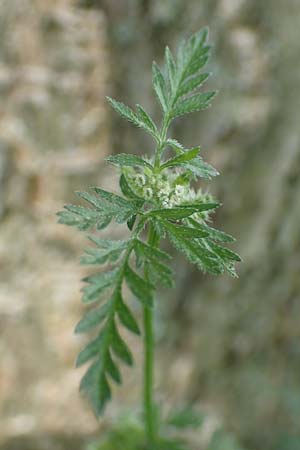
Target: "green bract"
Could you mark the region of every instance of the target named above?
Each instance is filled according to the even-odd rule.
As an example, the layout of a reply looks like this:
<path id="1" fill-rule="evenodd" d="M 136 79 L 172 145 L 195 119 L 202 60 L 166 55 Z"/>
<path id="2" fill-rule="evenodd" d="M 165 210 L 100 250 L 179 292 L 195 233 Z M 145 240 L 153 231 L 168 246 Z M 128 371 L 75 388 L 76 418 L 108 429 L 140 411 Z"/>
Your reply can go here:
<path id="1" fill-rule="evenodd" d="M 91 363 L 81 382 L 80 388 L 90 401 L 96 414 L 100 415 L 111 396 L 111 382 L 121 383 L 120 362 L 132 366 L 133 358 L 120 330 L 123 326 L 136 335 L 140 334 L 140 328 L 134 315 L 127 305 L 124 293 L 125 283 L 144 311 L 145 341 L 145 417 L 149 442 L 154 440 L 154 426 L 152 406 L 152 351 L 153 344 L 151 311 L 154 301 L 154 291 L 158 283 L 171 288 L 174 283 L 170 262 L 171 256 L 159 249 L 160 239 L 168 239 L 173 246 L 202 271 L 214 274 L 228 273 L 236 277 L 234 263 L 241 260 L 238 255 L 220 244 L 235 241 L 231 236 L 208 225 L 211 213 L 220 206 L 211 195 L 192 185 L 199 179 L 208 180 L 217 175 L 217 171 L 201 159 L 199 147 L 188 149 L 167 134 L 170 124 L 176 117 L 207 108 L 217 92 L 198 91 L 211 74 L 201 71 L 208 60 L 210 48 L 207 44 L 208 30 L 203 29 L 182 43 L 175 59 L 168 47 L 165 53 L 166 70 L 161 71 L 157 64 L 153 62 L 153 86 L 163 112 L 162 124 L 159 128 L 145 110 L 137 104 L 135 112 L 121 102 L 108 98 L 109 103 L 124 118 L 153 136 L 157 144 L 152 158 L 121 153 L 107 158 L 107 162 L 119 168 L 121 196 L 96 187 L 90 188 L 89 192 L 77 192 L 84 206 L 66 205 L 64 211 L 58 213 L 60 223 L 76 227 L 82 230 L 101 230 L 114 221 L 119 224 L 126 223 L 131 231 L 130 239 L 124 240 L 101 239 L 95 233 L 90 238 L 92 246 L 87 248 L 80 263 L 99 266 L 99 271 L 84 279 L 82 302 L 93 306 L 75 328 L 76 334 L 98 328 L 97 336 L 78 354 L 77 365 Z M 166 160 L 164 153 L 167 148 L 174 154 Z M 148 242 L 143 241 L 145 230 L 150 232 Z"/>

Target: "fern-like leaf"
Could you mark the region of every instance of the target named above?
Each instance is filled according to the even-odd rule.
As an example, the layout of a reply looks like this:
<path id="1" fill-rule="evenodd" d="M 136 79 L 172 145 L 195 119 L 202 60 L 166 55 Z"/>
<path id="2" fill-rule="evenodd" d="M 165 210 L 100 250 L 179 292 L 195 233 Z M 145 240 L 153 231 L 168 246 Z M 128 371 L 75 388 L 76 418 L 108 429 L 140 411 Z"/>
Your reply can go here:
<path id="1" fill-rule="evenodd" d="M 130 108 L 121 102 L 115 100 L 109 97 L 106 97 L 108 101 L 115 111 L 119 113 L 121 117 L 127 120 L 132 123 L 136 126 L 143 129 L 158 141 L 158 132 L 157 128 L 152 119 L 150 119 L 149 115 L 143 110 L 138 105 L 138 112 L 137 114 Z"/>

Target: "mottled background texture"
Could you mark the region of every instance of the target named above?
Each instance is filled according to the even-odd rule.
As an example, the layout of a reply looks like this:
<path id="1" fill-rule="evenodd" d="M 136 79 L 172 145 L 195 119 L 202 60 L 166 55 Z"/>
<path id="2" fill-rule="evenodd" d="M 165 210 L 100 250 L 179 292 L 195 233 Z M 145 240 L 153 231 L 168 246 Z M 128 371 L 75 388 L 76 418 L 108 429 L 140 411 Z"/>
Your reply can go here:
<path id="1" fill-rule="evenodd" d="M 78 232 L 56 224 L 55 212 L 66 202 L 75 201 L 73 191 L 97 184 L 105 188 L 117 189 L 116 174 L 104 164 L 107 154 L 129 151 L 144 154 L 151 151 L 151 143 L 142 133 L 116 117 L 105 102 L 107 93 L 129 104 L 142 103 L 159 121 L 160 113 L 151 89 L 151 63 L 154 58 L 161 63 L 165 44 L 175 49 L 179 40 L 205 25 L 210 25 L 210 36 L 214 46 L 210 67 L 214 74 L 208 84 L 221 90 L 211 109 L 177 121 L 173 129 L 174 136 L 189 146 L 201 144 L 204 157 L 222 172 L 210 188 L 224 204 L 215 217 L 216 224 L 239 239 L 234 247 L 245 260 L 239 268 L 239 278 L 202 276 L 181 258 L 176 257 L 177 289 L 171 292 L 162 292 L 158 300 L 157 341 L 157 380 L 158 398 L 170 406 L 186 402 L 193 403 L 207 414 L 211 430 L 217 422 L 236 436 L 246 450 L 300 450 L 300 180 L 300 0 L 0 0 L 0 390 L 0 449 L 8 450 L 83 450 L 85 439 L 98 433 L 124 407 L 137 406 L 139 399 L 141 348 L 136 339 L 132 339 L 137 365 L 126 376 L 125 386 L 117 391 L 104 422 L 97 423 L 77 389 L 81 371 L 74 369 L 74 358 L 84 339 L 73 336 L 73 328 L 82 311 L 79 292 L 84 269 L 77 264 L 86 240 Z M 117 236 L 123 230 L 112 229 Z"/>

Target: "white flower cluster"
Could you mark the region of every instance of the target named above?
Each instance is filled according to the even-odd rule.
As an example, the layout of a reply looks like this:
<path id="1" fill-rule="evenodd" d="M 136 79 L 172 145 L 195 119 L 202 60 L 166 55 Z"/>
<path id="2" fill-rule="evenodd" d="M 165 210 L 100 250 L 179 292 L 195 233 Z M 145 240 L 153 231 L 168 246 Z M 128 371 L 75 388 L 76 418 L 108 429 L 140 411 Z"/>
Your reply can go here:
<path id="1" fill-rule="evenodd" d="M 203 193 L 201 189 L 195 191 L 190 185 L 190 181 L 184 180 L 179 171 L 166 171 L 162 174 L 160 173 L 156 174 L 146 167 L 142 172 L 137 173 L 133 168 L 126 168 L 124 172 L 132 190 L 139 196 L 152 203 L 157 207 L 170 208 L 193 202 L 208 202 L 212 201 L 211 195 L 207 193 Z M 195 219 L 205 220 L 209 219 L 209 212 L 195 213 Z"/>
<path id="2" fill-rule="evenodd" d="M 180 205 L 185 199 L 186 195 L 188 191 L 188 187 L 181 184 L 177 184 L 165 183 L 158 191 L 158 195 L 162 203 L 162 206 L 169 208 Z"/>

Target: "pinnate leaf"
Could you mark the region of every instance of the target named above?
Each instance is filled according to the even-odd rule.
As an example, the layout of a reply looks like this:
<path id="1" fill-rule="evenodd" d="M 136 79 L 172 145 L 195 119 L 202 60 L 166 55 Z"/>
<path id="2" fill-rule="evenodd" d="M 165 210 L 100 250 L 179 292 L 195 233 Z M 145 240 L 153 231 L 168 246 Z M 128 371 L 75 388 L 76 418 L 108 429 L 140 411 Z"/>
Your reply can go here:
<path id="1" fill-rule="evenodd" d="M 100 248 L 88 248 L 84 251 L 88 254 L 81 258 L 81 264 L 87 265 L 103 264 L 109 262 L 114 262 L 118 260 L 118 259 L 126 248 L 128 244 L 127 241 L 122 241 L 106 240 L 107 245 L 103 247 L 100 245 L 97 246 Z"/>
<path id="2" fill-rule="evenodd" d="M 179 220 L 190 216 L 195 213 L 196 210 L 192 207 L 191 208 L 185 207 L 176 207 L 172 208 L 152 210 L 149 214 L 154 217 L 158 217 L 167 219 L 172 220 Z"/>
<path id="3" fill-rule="evenodd" d="M 113 322 L 111 326 L 111 333 L 112 337 L 111 342 L 111 346 L 112 350 L 116 356 L 120 358 L 124 363 L 130 366 L 133 364 L 133 358 L 129 349 L 127 345 L 123 339 L 120 335 L 116 326 L 114 322 Z"/>
<path id="4" fill-rule="evenodd" d="M 111 390 L 104 372 L 101 358 L 91 365 L 82 379 L 80 385 L 80 391 L 83 392 L 90 402 L 92 406 L 96 416 L 100 416 L 103 412 L 106 404 L 111 398 Z"/>
<path id="5" fill-rule="evenodd" d="M 136 126 L 143 129 L 153 136 L 156 140 L 158 138 L 157 134 L 157 130 L 152 120 L 150 125 L 149 121 L 145 119 L 140 110 L 139 109 L 137 115 L 132 109 L 125 105 L 121 102 L 115 100 L 109 97 L 106 97 L 108 101 L 115 110 L 117 112 L 121 115 L 120 116 L 132 123 Z"/>
<path id="6" fill-rule="evenodd" d="M 219 274 L 223 272 L 223 268 L 218 262 L 218 257 L 214 253 L 210 251 L 201 244 L 202 239 L 194 239 L 183 237 L 180 233 L 175 225 L 165 220 L 161 221 L 167 232 L 170 240 L 177 250 L 183 253 L 187 258 L 191 262 L 197 265 L 202 271 L 209 272 L 215 274 Z"/>
<path id="7" fill-rule="evenodd" d="M 185 151 L 185 150 L 184 146 L 175 139 L 169 138 L 168 138 L 166 142 L 166 144 L 170 146 L 176 153 L 180 154 Z"/>
<path id="8" fill-rule="evenodd" d="M 139 327 L 132 313 L 125 303 L 121 297 L 120 299 L 117 308 L 117 312 L 120 320 L 123 325 L 124 326 L 130 331 L 135 334 L 140 335 L 140 332 Z"/>
<path id="9" fill-rule="evenodd" d="M 198 239 L 203 238 L 209 236 L 209 232 L 202 230 L 198 228 L 190 227 L 182 225 L 177 225 L 173 224 L 174 230 L 176 230 L 177 235 L 182 237 L 185 238 L 189 238 Z"/>
<path id="10" fill-rule="evenodd" d="M 152 130 L 153 135 L 156 136 L 158 135 L 158 131 L 156 125 L 152 119 L 149 115 L 141 105 L 136 105 L 139 119 L 144 123 L 145 127 L 146 127 L 150 130 Z"/>
<path id="11" fill-rule="evenodd" d="M 105 304 L 100 307 L 87 312 L 85 316 L 78 323 L 75 328 L 75 332 L 76 334 L 81 333 L 88 331 L 96 326 L 101 324 L 105 319 L 107 315 L 109 308 L 109 304 Z"/>
<path id="12" fill-rule="evenodd" d="M 168 424 L 173 426 L 178 429 L 194 428 L 194 429 L 198 428 L 203 424 L 204 420 L 204 416 L 194 409 L 190 407 L 186 407 L 186 408 L 179 410 L 172 411 L 172 412 L 168 418 L 167 421 Z"/>
<path id="13" fill-rule="evenodd" d="M 212 74 L 208 73 L 199 73 L 193 77 L 187 78 L 181 85 L 178 91 L 178 98 L 182 97 L 193 92 L 196 89 L 200 88 L 209 77 Z"/>
<path id="14" fill-rule="evenodd" d="M 90 284 L 82 289 L 83 294 L 82 299 L 82 303 L 90 303 L 98 301 L 101 299 L 101 294 L 108 288 L 114 285 L 117 279 L 118 273 L 118 269 L 114 269 L 110 271 L 98 273 L 87 277 L 82 280 Z"/>
<path id="15" fill-rule="evenodd" d="M 153 80 L 153 86 L 161 105 L 164 112 L 168 111 L 168 97 L 167 86 L 164 78 L 157 64 L 154 62 L 152 66 Z"/>
<path id="16" fill-rule="evenodd" d="M 195 179 L 200 178 L 208 179 L 209 180 L 218 175 L 219 175 L 219 173 L 214 167 L 207 163 L 203 161 L 202 157 L 198 157 L 191 161 L 183 162 L 182 165 L 186 169 L 192 173 Z"/>
<path id="17" fill-rule="evenodd" d="M 182 100 L 178 101 L 172 111 L 172 117 L 174 118 L 185 114 L 194 112 L 199 111 L 205 109 L 209 107 L 213 98 L 217 92 L 215 91 L 210 91 L 208 92 L 198 93 L 191 96 Z"/>
<path id="18" fill-rule="evenodd" d="M 140 277 L 136 272 L 132 270 L 128 263 L 125 270 L 125 276 L 128 286 L 132 292 L 141 303 L 146 306 L 152 306 L 153 300 L 153 294 L 152 296 L 153 287 L 148 281 Z"/>
<path id="19" fill-rule="evenodd" d="M 158 282 L 167 287 L 172 287 L 174 283 L 173 278 L 173 272 L 171 268 L 165 264 L 169 262 L 171 258 L 167 253 L 160 250 L 155 247 L 143 242 L 137 239 L 134 248 L 138 262 L 143 263 L 150 281 L 155 285 Z"/>
<path id="20" fill-rule="evenodd" d="M 240 262 L 242 261 L 240 256 L 231 250 L 224 247 L 222 247 L 214 243 L 210 243 L 210 246 L 222 259 L 230 261 Z"/>
<path id="21" fill-rule="evenodd" d="M 235 242 L 235 238 L 228 234 L 220 230 L 211 227 L 204 223 L 200 224 L 196 221 L 192 221 L 193 226 L 199 228 L 204 231 L 208 231 L 210 239 L 216 240 L 222 242 L 230 243 Z"/>
<path id="22" fill-rule="evenodd" d="M 221 205 L 217 202 L 195 202 L 193 203 L 185 203 L 181 205 L 181 208 L 187 208 L 188 210 L 193 209 L 194 213 L 197 212 L 201 212 L 211 210 L 213 210 L 219 207 Z"/>
<path id="23" fill-rule="evenodd" d="M 99 352 L 101 348 L 101 342 L 103 339 L 103 334 L 100 334 L 93 340 L 86 345 L 80 352 L 77 358 L 76 363 L 76 367 L 79 367 L 84 364 L 90 359 L 96 357 Z"/>
<path id="24" fill-rule="evenodd" d="M 182 165 L 182 163 L 188 162 L 195 159 L 198 155 L 200 150 L 200 147 L 195 147 L 195 148 L 188 150 L 173 158 L 165 162 L 161 167 L 161 169 L 165 169 L 165 168 L 177 166 Z"/>
<path id="25" fill-rule="evenodd" d="M 142 158 L 138 156 L 130 154 L 120 153 L 122 154 L 112 155 L 106 158 L 106 161 L 114 165 L 122 167 L 123 166 L 134 166 L 138 167 L 141 166 L 148 167 L 151 169 L 153 169 L 152 165 L 146 161 Z"/>
<path id="26" fill-rule="evenodd" d="M 117 384 L 121 384 L 122 380 L 120 372 L 118 367 L 114 361 L 109 351 L 108 350 L 106 357 L 106 373 L 110 375 L 110 376 Z"/>
<path id="27" fill-rule="evenodd" d="M 92 228 L 95 226 L 100 229 L 107 225 L 111 221 L 111 217 L 99 212 L 92 209 L 81 206 L 75 205 L 65 205 L 64 208 L 65 210 L 57 213 L 58 218 L 58 223 L 70 226 L 76 227 L 82 231 Z"/>
<path id="28" fill-rule="evenodd" d="M 166 47 L 165 54 L 165 60 L 168 71 L 168 75 L 171 91 L 172 92 L 174 92 L 176 86 L 177 78 L 177 72 L 176 63 L 172 54 L 169 48 L 170 47 Z"/>

